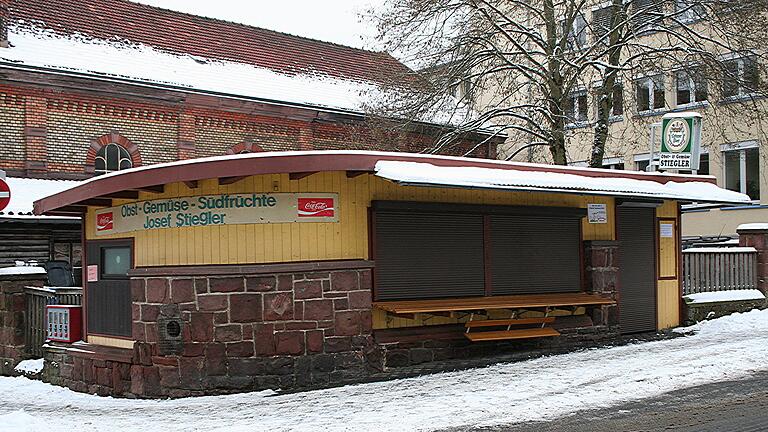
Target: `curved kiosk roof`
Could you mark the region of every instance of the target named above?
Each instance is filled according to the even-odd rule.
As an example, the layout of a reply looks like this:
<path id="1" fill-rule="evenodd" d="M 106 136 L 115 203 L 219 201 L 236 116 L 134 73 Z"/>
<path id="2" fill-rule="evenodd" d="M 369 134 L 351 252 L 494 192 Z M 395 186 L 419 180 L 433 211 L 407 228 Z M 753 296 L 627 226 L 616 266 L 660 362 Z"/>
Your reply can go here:
<path id="1" fill-rule="evenodd" d="M 742 204 L 750 202 L 749 196 L 719 188 L 714 177 L 585 168 L 418 154 L 362 151 L 309 151 L 305 152 L 269 152 L 196 159 L 146 166 L 95 177 L 78 185 L 35 202 L 35 213 L 39 215 L 79 215 L 89 206 L 110 206 L 108 200 L 114 198 L 135 198 L 139 190 L 161 191 L 163 185 L 176 182 L 189 182 L 217 178 L 223 184 L 232 183 L 246 176 L 268 174 L 290 174 L 293 179 L 302 178 L 317 172 L 346 171 L 349 177 L 370 173 L 402 185 L 568 193 L 651 199 L 668 199 L 689 202 L 703 202 L 729 204 Z"/>

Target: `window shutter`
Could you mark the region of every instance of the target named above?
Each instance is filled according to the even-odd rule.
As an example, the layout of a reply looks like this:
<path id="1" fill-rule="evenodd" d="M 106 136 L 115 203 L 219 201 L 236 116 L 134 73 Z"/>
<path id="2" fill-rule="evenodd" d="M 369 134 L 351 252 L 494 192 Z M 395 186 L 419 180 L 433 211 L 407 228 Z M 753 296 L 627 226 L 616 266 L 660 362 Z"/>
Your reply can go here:
<path id="1" fill-rule="evenodd" d="M 596 39 L 601 37 L 608 33 L 611 29 L 612 15 L 612 8 L 613 7 L 609 6 L 604 8 L 595 10 L 592 13 L 592 26 Z"/>
<path id="2" fill-rule="evenodd" d="M 453 214 L 449 212 L 421 213 L 377 210 L 375 214 L 375 279 L 377 300 L 394 300 L 399 299 L 483 296 L 485 292 L 483 246 L 483 216 L 478 214 Z"/>
<path id="3" fill-rule="evenodd" d="M 634 6 L 632 10 L 633 17 L 631 21 L 632 28 L 636 31 L 642 31 L 649 30 L 652 25 L 660 19 L 660 15 L 663 11 L 664 0 L 634 0 Z"/>
<path id="4" fill-rule="evenodd" d="M 543 217 L 529 217 L 498 215 L 491 215 L 491 257 L 493 295 L 500 295 L 542 293 L 573 292 L 580 290 L 579 225 L 582 221 L 578 218 Z"/>

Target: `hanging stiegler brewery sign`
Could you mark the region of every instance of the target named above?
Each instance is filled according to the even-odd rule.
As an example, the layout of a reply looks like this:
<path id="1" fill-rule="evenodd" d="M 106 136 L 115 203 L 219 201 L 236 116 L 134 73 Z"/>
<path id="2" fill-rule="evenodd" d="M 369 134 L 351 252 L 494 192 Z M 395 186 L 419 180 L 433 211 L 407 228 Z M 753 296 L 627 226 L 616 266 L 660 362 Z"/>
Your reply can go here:
<path id="1" fill-rule="evenodd" d="M 659 162 L 659 169 L 666 170 L 699 170 L 702 116 L 695 112 L 683 112 L 681 113 L 672 113 L 664 115 L 662 119 L 662 141 Z"/>

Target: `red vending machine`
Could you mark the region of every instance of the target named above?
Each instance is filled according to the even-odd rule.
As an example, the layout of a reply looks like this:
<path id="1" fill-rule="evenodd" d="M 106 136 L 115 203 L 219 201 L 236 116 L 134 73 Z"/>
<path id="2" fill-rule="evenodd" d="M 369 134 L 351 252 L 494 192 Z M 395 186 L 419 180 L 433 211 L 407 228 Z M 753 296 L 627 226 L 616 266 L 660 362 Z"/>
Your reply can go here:
<path id="1" fill-rule="evenodd" d="M 81 340 L 82 334 L 82 307 L 73 305 L 49 305 L 46 307 L 47 315 L 47 340 L 53 341 L 70 343 Z"/>

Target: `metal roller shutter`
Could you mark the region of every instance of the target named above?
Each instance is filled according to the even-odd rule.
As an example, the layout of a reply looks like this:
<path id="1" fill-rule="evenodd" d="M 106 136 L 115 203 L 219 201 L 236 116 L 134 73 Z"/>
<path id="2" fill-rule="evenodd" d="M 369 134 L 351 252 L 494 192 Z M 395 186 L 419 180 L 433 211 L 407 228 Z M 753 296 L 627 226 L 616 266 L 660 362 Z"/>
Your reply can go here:
<path id="1" fill-rule="evenodd" d="M 617 233 L 620 244 L 619 257 L 620 278 L 619 285 L 619 320 L 622 333 L 636 333 L 656 330 L 656 289 L 655 282 L 656 272 L 655 249 L 655 209 L 649 208 L 619 207 L 617 214 Z"/>
<path id="2" fill-rule="evenodd" d="M 483 215 L 378 211 L 375 214 L 375 260 L 376 300 L 384 300 L 476 296 L 484 296 L 483 233 Z"/>
<path id="3" fill-rule="evenodd" d="M 580 219 L 575 218 L 506 216 L 492 215 L 490 219 L 491 233 L 491 245 L 492 291 L 494 295 L 570 292 L 581 291 L 580 254 Z"/>

